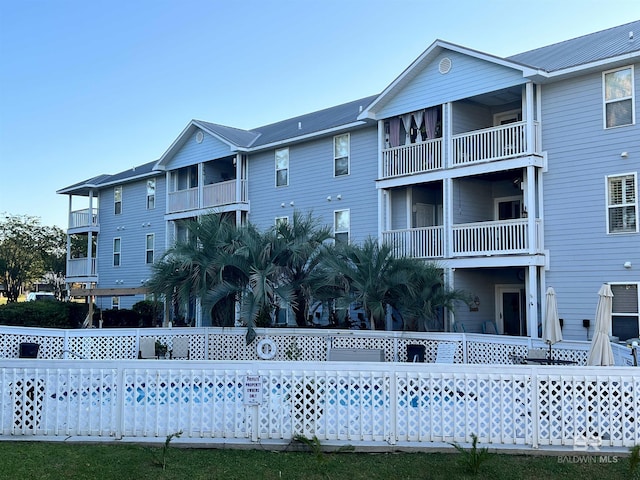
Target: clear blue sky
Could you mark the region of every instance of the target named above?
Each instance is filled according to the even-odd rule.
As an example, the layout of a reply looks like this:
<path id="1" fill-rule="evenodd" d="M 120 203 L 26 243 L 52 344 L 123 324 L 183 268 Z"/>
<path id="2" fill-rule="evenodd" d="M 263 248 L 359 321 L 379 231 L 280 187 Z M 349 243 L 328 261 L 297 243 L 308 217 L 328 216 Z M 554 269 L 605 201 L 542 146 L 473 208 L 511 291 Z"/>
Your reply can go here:
<path id="1" fill-rule="evenodd" d="M 380 92 L 437 38 L 502 57 L 640 19 L 640 0 L 240 0 L 0 0 L 0 212 L 39 216 L 45 225 L 67 226 L 68 197 L 55 194 L 56 190 L 102 173 L 115 173 L 159 158 L 192 118 L 248 129 Z"/>

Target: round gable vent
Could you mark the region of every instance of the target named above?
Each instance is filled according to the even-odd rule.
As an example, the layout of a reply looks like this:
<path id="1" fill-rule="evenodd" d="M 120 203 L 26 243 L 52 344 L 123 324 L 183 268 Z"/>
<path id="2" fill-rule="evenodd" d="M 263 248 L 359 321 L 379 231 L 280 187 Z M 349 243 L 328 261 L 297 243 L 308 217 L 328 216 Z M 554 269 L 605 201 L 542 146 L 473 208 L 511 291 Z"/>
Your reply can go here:
<path id="1" fill-rule="evenodd" d="M 204 139 L 204 135 L 202 131 L 200 129 L 196 134 L 196 142 L 198 143 L 202 143 L 203 139 Z"/>
<path id="2" fill-rule="evenodd" d="M 447 56 L 440 61 L 439 66 L 439 72 L 442 74 L 446 74 L 451 70 L 452 64 L 451 60 Z"/>

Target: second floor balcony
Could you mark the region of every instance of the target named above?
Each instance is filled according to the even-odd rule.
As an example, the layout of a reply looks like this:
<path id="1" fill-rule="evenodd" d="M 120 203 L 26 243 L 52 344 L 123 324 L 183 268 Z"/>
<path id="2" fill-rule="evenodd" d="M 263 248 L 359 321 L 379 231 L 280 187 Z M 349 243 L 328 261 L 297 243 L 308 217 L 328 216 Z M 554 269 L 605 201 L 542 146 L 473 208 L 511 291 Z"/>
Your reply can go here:
<path id="1" fill-rule="evenodd" d="M 98 209 L 96 208 L 76 210 L 70 212 L 69 216 L 69 220 L 68 229 L 87 229 L 96 230 L 98 227 Z"/>
<path id="2" fill-rule="evenodd" d="M 168 193 L 168 202 L 167 213 L 173 213 L 193 210 L 213 208 L 229 205 L 236 203 L 245 203 L 248 201 L 246 180 L 227 180 L 202 186 L 201 188 L 195 187 Z"/>
<path id="3" fill-rule="evenodd" d="M 540 131 L 538 122 L 531 122 L 522 121 L 503 125 L 476 130 L 451 136 L 451 148 L 445 148 L 446 140 L 442 138 L 413 143 L 385 149 L 382 152 L 382 178 L 390 178 L 428 172 L 443 169 L 496 161 L 540 153 Z M 533 129 L 530 136 L 528 129 Z"/>
<path id="4" fill-rule="evenodd" d="M 527 254 L 540 252 L 542 248 L 541 231 L 541 220 L 535 220 L 535 245 L 530 245 L 529 235 L 530 221 L 526 218 L 452 225 L 451 247 L 448 254 L 445 245 L 445 232 L 443 226 L 439 226 L 393 230 L 382 232 L 383 242 L 393 247 L 395 256 L 403 257 L 431 259 L 499 255 Z"/>
<path id="5" fill-rule="evenodd" d="M 67 260 L 66 271 L 67 282 L 70 279 L 85 279 L 93 277 L 97 277 L 97 262 L 95 257 L 91 258 L 85 258 L 73 258 Z"/>

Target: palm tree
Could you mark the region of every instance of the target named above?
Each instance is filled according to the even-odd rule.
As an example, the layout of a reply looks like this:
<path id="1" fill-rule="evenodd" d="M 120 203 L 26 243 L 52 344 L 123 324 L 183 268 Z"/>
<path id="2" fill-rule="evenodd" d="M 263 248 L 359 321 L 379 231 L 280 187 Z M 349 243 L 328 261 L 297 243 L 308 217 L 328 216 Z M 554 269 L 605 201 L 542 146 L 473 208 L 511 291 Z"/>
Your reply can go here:
<path id="1" fill-rule="evenodd" d="M 341 300 L 343 304 L 354 302 L 360 304 L 369 320 L 372 329 L 384 329 L 386 312 L 389 306 L 398 308 L 400 304 L 399 299 L 405 295 L 409 286 L 410 273 L 414 262 L 406 259 L 394 257 L 391 247 L 385 244 L 380 245 L 376 239 L 370 237 L 365 240 L 362 246 L 352 244 L 346 245 L 340 244 L 333 248 L 329 248 L 323 256 L 323 264 L 333 276 L 336 288 L 342 289 Z"/>
<path id="2" fill-rule="evenodd" d="M 219 281 L 214 283 L 203 297 L 203 301 L 210 305 L 216 305 L 221 299 L 233 296 L 241 301 L 241 317 L 248 328 L 247 344 L 255 338 L 254 326 L 271 326 L 273 315 L 281 302 L 291 302 L 291 291 L 288 285 L 282 282 L 283 270 L 277 259 L 281 256 L 284 248 L 284 242 L 271 230 L 263 234 L 251 224 L 238 228 L 234 241 L 221 250 L 219 261 L 221 266 Z"/>
<path id="3" fill-rule="evenodd" d="M 443 331 L 442 321 L 445 309 L 453 311 L 457 302 L 469 303 L 470 295 L 463 290 L 448 288 L 444 282 L 442 269 L 434 263 L 415 262 L 410 273 L 409 284 L 411 288 L 407 290 L 407 295 L 400 298 L 399 308 L 403 315 L 405 330 L 424 331 Z"/>
<path id="4" fill-rule="evenodd" d="M 314 276 L 314 272 L 318 267 L 321 258 L 320 255 L 322 244 L 331 238 L 331 228 L 320 224 L 319 220 L 314 218 L 310 212 L 305 216 L 298 211 L 294 211 L 292 223 L 280 223 L 274 227 L 274 232 L 277 239 L 283 243 L 282 248 L 276 260 L 282 268 L 282 283 L 287 284 L 291 290 L 292 308 L 297 326 L 303 327 L 308 325 L 309 309 L 313 298 L 313 294 L 319 287 L 325 283 L 323 277 Z"/>
<path id="5" fill-rule="evenodd" d="M 441 270 L 438 266 L 413 259 L 394 257 L 391 246 L 384 244 L 380 245 L 376 239 L 369 238 L 361 245 L 340 245 L 334 248 L 329 248 L 323 256 L 323 264 L 334 280 L 334 293 L 338 291 L 342 304 L 354 302 L 360 304 L 364 310 L 372 329 L 384 329 L 386 325 L 385 318 L 391 306 L 400 312 L 404 319 L 410 319 L 404 324 L 404 329 L 428 329 L 444 308 L 452 309 L 457 300 L 467 301 L 468 296 L 464 291 L 448 289 L 444 283 Z"/>
<path id="6" fill-rule="evenodd" d="M 177 304 L 185 304 L 195 297 L 204 298 L 207 291 L 222 280 L 222 255 L 233 241 L 236 229 L 231 220 L 224 215 L 206 215 L 197 220 L 190 220 L 185 223 L 187 239 L 173 245 L 153 267 L 153 275 L 148 284 L 151 291 L 168 299 Z M 233 326 L 233 313 L 234 297 L 221 297 L 215 305 L 203 303 L 203 310 L 211 315 L 213 324 L 219 326 Z"/>

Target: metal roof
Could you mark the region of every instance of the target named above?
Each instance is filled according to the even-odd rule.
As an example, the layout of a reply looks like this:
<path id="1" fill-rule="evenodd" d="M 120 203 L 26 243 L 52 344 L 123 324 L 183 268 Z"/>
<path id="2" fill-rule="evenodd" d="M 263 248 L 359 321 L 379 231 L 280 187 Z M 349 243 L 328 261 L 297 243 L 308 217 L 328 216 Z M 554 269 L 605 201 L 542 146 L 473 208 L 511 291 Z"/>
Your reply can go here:
<path id="1" fill-rule="evenodd" d="M 511 56 L 506 59 L 551 72 L 566 69 L 604 60 L 639 51 L 640 47 L 640 20 L 633 22 L 536 49 Z"/>

